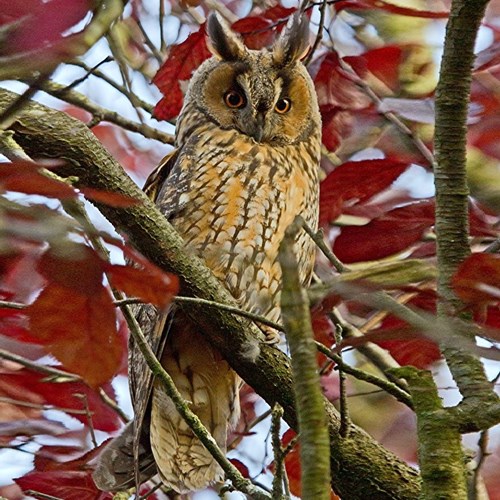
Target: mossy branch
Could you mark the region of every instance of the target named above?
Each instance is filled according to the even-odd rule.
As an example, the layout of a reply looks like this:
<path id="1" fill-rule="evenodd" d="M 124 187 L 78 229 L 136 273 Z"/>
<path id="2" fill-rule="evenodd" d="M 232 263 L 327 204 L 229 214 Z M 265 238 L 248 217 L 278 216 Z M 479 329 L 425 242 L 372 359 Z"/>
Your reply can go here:
<path id="1" fill-rule="evenodd" d="M 117 229 L 127 235 L 130 242 L 155 264 L 180 276 L 182 290 L 185 294 L 238 307 L 233 299 L 201 261 L 186 253 L 181 239 L 154 205 L 126 174 L 85 125 L 64 113 L 36 103 L 29 103 L 18 116 L 12 127 L 17 141 L 33 158 L 62 158 L 68 163 L 59 173 L 80 178 L 77 185 L 113 191 L 139 199 L 141 203 L 134 207 L 119 209 L 98 205 L 101 211 Z M 185 313 L 202 328 L 210 342 L 221 352 L 238 374 L 272 406 L 276 401 L 284 408 L 284 419 L 293 428 L 297 428 L 292 380 L 288 359 L 285 354 L 257 339 L 263 339 L 262 332 L 249 320 L 216 308 L 208 308 L 202 304 L 191 303 L 183 308 Z M 420 485 L 418 473 L 375 442 L 362 430 L 355 426 L 351 426 L 349 439 L 339 439 L 340 420 L 338 413 L 330 403 L 325 402 L 330 437 L 332 485 L 344 500 L 355 500 L 368 498 L 408 500 L 418 498 Z M 0 88 L 0 112 L 19 95 Z"/>
<path id="2" fill-rule="evenodd" d="M 316 359 L 316 350 L 309 309 L 309 302 L 306 291 L 301 287 L 298 272 L 298 263 L 294 251 L 294 244 L 297 233 L 301 230 L 301 221 L 298 217 L 287 230 L 280 246 L 278 259 L 282 270 L 282 284 L 281 307 L 286 336 L 290 350 L 295 393 L 297 405 L 300 447 L 302 496 L 303 500 L 326 500 L 330 499 L 329 440 L 324 403 Z"/>
<path id="3" fill-rule="evenodd" d="M 465 469 L 465 462 L 461 442 L 461 436 L 449 415 L 444 409 L 431 373 L 425 370 L 419 370 L 411 366 L 407 366 L 391 370 L 396 376 L 406 378 L 413 401 L 417 417 L 417 429 L 419 446 L 418 450 L 420 467 L 423 481 L 421 498 L 427 500 L 436 499 L 467 500 L 467 487 Z"/>
<path id="4" fill-rule="evenodd" d="M 442 299 L 438 304 L 438 316 L 453 315 L 455 308 L 461 308 L 451 286 L 451 279 L 458 266 L 470 253 L 468 219 L 468 189 L 466 171 L 466 143 L 467 121 L 471 83 L 471 70 L 474 59 L 474 45 L 480 25 L 488 0 L 453 0 L 447 27 L 439 80 L 436 91 L 436 117 L 435 140 L 436 162 L 434 170 L 436 193 L 436 224 L 438 268 L 438 294 Z M 464 398 L 482 398 L 485 402 L 495 399 L 491 385 L 486 377 L 483 366 L 479 359 L 459 349 L 447 347 L 443 351 L 452 374 Z"/>

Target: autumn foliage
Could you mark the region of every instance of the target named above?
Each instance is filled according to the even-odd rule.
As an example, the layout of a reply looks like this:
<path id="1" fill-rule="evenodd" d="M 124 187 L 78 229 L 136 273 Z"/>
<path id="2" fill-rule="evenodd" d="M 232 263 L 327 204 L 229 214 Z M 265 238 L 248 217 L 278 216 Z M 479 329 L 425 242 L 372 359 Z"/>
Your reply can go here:
<path id="1" fill-rule="evenodd" d="M 126 374 L 128 329 L 118 306 L 127 297 L 166 309 L 179 289 L 179 278 L 162 271 L 127 245 L 126 235 L 118 235 L 87 218 L 85 200 L 121 209 L 138 203 L 113 192 L 89 188 L 80 191 L 56 174 L 62 162 L 13 158 L 0 164 L 0 442 L 5 448 L 35 450 L 32 470 L 17 478 L 1 478 L 0 494 L 15 500 L 30 490 L 62 499 L 107 499 L 113 496 L 98 491 L 90 476 L 100 440 L 118 434 L 124 419 L 117 402 L 117 379 Z M 327 5 L 328 15 L 308 67 L 316 86 L 323 123 L 323 150 L 319 221 L 326 243 L 346 268 L 341 272 L 319 253 L 316 274 L 326 282 L 352 272 L 359 274 L 354 282 L 365 291 L 382 290 L 431 319 L 436 311 L 435 203 L 433 193 L 421 186 L 432 177 L 432 133 L 436 64 L 433 49 L 423 33 L 443 26 L 448 14 L 447 3 L 423 0 L 405 7 L 388 0 L 340 0 Z M 468 135 L 469 153 L 496 170 L 496 195 L 490 180 L 478 183 L 468 205 L 472 255 L 461 264 L 451 283 L 463 306 L 457 313 L 473 319 L 489 346 L 500 340 L 500 264 L 498 236 L 500 136 L 498 84 L 500 76 L 500 33 L 495 26 L 499 13 L 491 10 L 483 26 L 491 41 L 478 53 L 474 69 Z M 179 39 L 154 48 L 142 23 L 158 14 L 140 0 L 132 0 L 110 32 L 101 60 L 111 53 L 130 74 L 117 87 L 104 87 L 110 96 L 126 94 L 143 120 L 159 127 L 174 121 L 182 108 L 183 92 L 193 71 L 209 56 L 203 19 L 186 14 L 188 6 L 198 6 L 197 12 L 209 13 L 203 2 L 164 2 L 172 10 L 168 18 L 179 26 Z M 423 368 L 436 367 L 442 355 L 436 342 L 398 317 L 342 295 L 326 294 L 314 304 L 313 316 L 316 338 L 328 347 L 352 351 L 370 340 L 386 350 L 398 363 Z M 1 57 L 11 65 L 31 54 L 31 70 L 36 70 L 36 56 L 45 70 L 71 58 L 70 44 L 95 12 L 96 2 L 84 0 L 0 1 Z M 373 393 L 373 386 L 350 378 L 347 385 L 353 419 L 397 454 L 414 463 L 416 455 L 415 427 L 409 411 L 385 393 Z M 60 108 L 89 124 L 96 135 L 131 175 L 143 180 L 158 160 L 157 145 L 138 140 L 131 132 L 78 108 L 73 99 Z M 251 48 L 269 47 L 296 9 L 277 4 L 264 9 L 256 5 L 243 17 L 241 1 L 222 2 L 233 18 L 233 27 Z M 243 416 L 230 440 L 234 445 L 233 462 L 248 477 L 262 476 L 269 482 L 273 459 L 267 455 L 256 465 L 245 459 L 247 442 L 265 431 L 253 431 L 254 420 L 264 411 L 261 399 L 247 386 L 242 394 Z M 338 371 L 334 363 L 318 355 L 325 395 L 336 403 L 339 397 Z M 335 346 L 333 309 L 367 337 Z M 161 91 L 150 96 L 149 117 L 133 99 L 129 79 L 142 82 L 144 76 Z M 293 495 L 300 495 L 300 468 L 297 447 L 292 447 L 284 461 Z M 486 461 L 484 478 L 491 499 L 500 498 L 500 487 L 490 464 L 500 460 L 498 447 Z M 318 6 L 305 9 L 311 19 L 312 41 L 318 30 Z M 355 351 L 348 362 L 365 369 L 367 361 Z M 389 409 L 383 418 L 367 418 L 383 406 Z M 377 280 L 369 278 L 379 269 L 390 269 L 393 275 L 381 270 Z M 293 431 L 287 430 L 282 445 L 287 446 Z M 103 88 L 103 79 L 93 76 L 96 87 Z M 399 423 L 404 420 L 411 428 L 403 432 Z M 166 498 L 158 491 L 147 498 Z M 89 99 L 100 100 L 89 89 Z M 104 103 L 111 108 L 113 96 Z M 94 72 L 85 70 L 82 79 Z"/>

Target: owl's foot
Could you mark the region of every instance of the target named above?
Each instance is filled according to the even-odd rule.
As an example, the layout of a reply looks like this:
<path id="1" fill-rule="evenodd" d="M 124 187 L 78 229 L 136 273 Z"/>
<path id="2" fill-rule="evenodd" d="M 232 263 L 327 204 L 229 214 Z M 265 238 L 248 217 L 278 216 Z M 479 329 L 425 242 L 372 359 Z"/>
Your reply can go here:
<path id="1" fill-rule="evenodd" d="M 265 325 L 259 324 L 260 329 L 264 333 L 265 337 L 265 343 L 271 345 L 276 345 L 280 343 L 281 341 L 281 336 L 279 331 L 269 326 Z"/>

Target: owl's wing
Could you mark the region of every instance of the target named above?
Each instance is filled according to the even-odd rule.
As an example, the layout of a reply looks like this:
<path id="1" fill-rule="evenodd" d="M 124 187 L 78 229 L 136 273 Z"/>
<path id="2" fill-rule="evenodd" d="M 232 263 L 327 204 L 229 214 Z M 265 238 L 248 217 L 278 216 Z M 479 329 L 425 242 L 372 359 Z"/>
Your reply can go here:
<path id="1" fill-rule="evenodd" d="M 162 187 L 173 170 L 180 153 L 180 148 L 176 148 L 162 159 L 160 163 L 148 177 L 144 185 L 143 189 L 150 199 L 156 201 L 159 193 Z"/>
<path id="2" fill-rule="evenodd" d="M 153 381 L 152 373 L 134 339 L 130 335 L 129 344 L 129 377 L 130 389 L 134 411 L 134 447 L 133 454 L 136 458 L 135 463 L 141 463 L 141 460 L 137 460 L 143 452 L 144 443 L 149 443 L 150 412 L 149 412 Z M 137 321 L 146 339 L 157 358 L 161 357 L 175 312 L 174 307 L 170 307 L 167 311 L 158 311 L 156 307 L 148 304 L 142 304 L 134 307 L 133 311 Z M 161 161 L 158 167 L 150 174 L 143 188 L 145 192 L 153 201 L 157 201 L 159 193 L 173 170 L 179 154 L 179 149 L 175 149 Z"/>

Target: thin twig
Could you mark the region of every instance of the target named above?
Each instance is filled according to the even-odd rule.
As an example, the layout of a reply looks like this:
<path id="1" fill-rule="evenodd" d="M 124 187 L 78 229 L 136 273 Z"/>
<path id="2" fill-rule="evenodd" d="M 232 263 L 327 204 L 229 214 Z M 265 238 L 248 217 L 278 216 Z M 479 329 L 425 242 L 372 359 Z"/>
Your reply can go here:
<path id="1" fill-rule="evenodd" d="M 478 445 L 477 462 L 473 472 L 473 477 L 471 483 L 471 487 L 469 493 L 469 500 L 478 500 L 482 497 L 479 493 L 481 485 L 482 480 L 481 475 L 481 469 L 488 455 L 487 449 L 488 445 L 489 431 L 486 429 L 480 433 L 480 436 L 478 441 Z"/>
<path id="2" fill-rule="evenodd" d="M 7 351 L 3 349 L 0 349 L 0 358 L 8 360 L 19 364 L 34 371 L 55 377 L 64 379 L 65 381 L 72 382 L 80 382 L 83 380 L 80 376 L 55 368 L 37 363 L 21 356 Z"/>
<path id="3" fill-rule="evenodd" d="M 101 79 L 121 93 L 127 97 L 133 106 L 138 106 L 151 115 L 155 106 L 141 99 L 134 93 L 127 92 L 127 89 L 122 85 L 116 82 L 104 73 L 96 68 L 105 62 L 112 60 L 112 57 L 108 57 L 92 68 L 82 61 L 78 60 L 70 61 L 69 64 L 82 68 L 89 74 Z"/>
<path id="4" fill-rule="evenodd" d="M 316 345 L 319 351 L 330 359 L 346 373 L 359 380 L 364 381 L 376 386 L 395 397 L 398 400 L 410 408 L 413 408 L 413 404 L 410 395 L 404 390 L 394 383 L 376 376 L 365 371 L 353 367 L 343 361 L 338 354 L 334 353 L 324 345 L 316 341 Z"/>
<path id="5" fill-rule="evenodd" d="M 343 367 L 344 363 L 343 362 L 338 366 L 339 380 L 339 390 L 340 394 L 339 401 L 339 410 L 341 419 L 339 433 L 342 438 L 347 438 L 350 422 L 346 393 L 346 376 Z M 342 328 L 339 324 L 335 324 L 335 338 L 336 346 L 340 346 L 342 342 Z M 339 356 L 342 362 L 343 361 L 342 354 L 339 350 Z"/>
<path id="6" fill-rule="evenodd" d="M 163 62 L 163 58 L 162 53 L 159 52 L 157 48 L 148 35 L 140 20 L 137 18 L 136 23 L 144 39 L 146 46 L 150 49 L 151 53 L 160 66 Z"/>
<path id="7" fill-rule="evenodd" d="M 130 419 L 128 417 L 122 409 L 118 406 L 117 402 L 112 399 L 102 388 L 98 389 L 99 394 L 104 403 L 106 404 L 113 409 L 124 423 L 128 423 Z"/>
<path id="8" fill-rule="evenodd" d="M 6 403 L 18 406 L 26 407 L 40 410 L 44 411 L 53 410 L 59 411 L 70 414 L 83 415 L 87 415 L 89 410 L 79 410 L 77 409 L 60 407 L 48 404 L 44 404 L 34 403 L 27 401 L 19 400 L 12 398 L 8 397 L 0 396 L 0 403 Z"/>
<path id="9" fill-rule="evenodd" d="M 272 499 L 279 499 L 283 498 L 283 478 L 285 473 L 284 466 L 284 457 L 282 452 L 280 436 L 280 427 L 283 410 L 279 404 L 275 404 L 272 410 L 271 432 L 272 438 L 272 444 L 274 459 L 275 470 L 272 485 Z"/>
<path id="10" fill-rule="evenodd" d="M 380 113 L 384 117 L 405 135 L 411 139 L 416 148 L 432 168 L 435 164 L 435 159 L 433 154 L 425 144 L 420 137 L 405 124 L 397 115 L 392 112 L 386 112 L 380 111 L 382 101 L 369 85 L 362 79 L 358 75 L 351 67 L 351 66 L 341 59 L 339 59 L 340 66 L 351 75 L 355 82 L 368 97 L 373 101 Z"/>
<path id="11" fill-rule="evenodd" d="M 39 492 L 39 491 L 28 489 L 30 490 L 25 490 L 24 493 L 29 496 L 34 496 L 32 497 L 38 498 L 42 500 L 64 500 L 64 499 L 47 494 Z"/>
<path id="12" fill-rule="evenodd" d="M 316 232 L 311 229 L 305 222 L 302 218 L 301 225 L 305 231 L 315 243 L 325 256 L 335 268 L 339 273 L 350 271 L 334 254 L 326 243 L 324 239 L 323 231 L 321 229 Z"/>
<path id="13" fill-rule="evenodd" d="M 88 402 L 87 395 L 82 393 L 83 394 L 75 394 L 74 396 L 82 400 L 84 407 L 85 413 L 87 417 L 87 422 L 92 442 L 94 448 L 97 448 L 98 444 L 96 437 L 92 418 L 92 414 L 89 408 Z"/>
<path id="14" fill-rule="evenodd" d="M 323 0 L 320 6 L 320 19 L 317 34 L 315 40 L 311 49 L 304 63 L 305 66 L 308 66 L 312 59 L 323 37 L 323 32 L 327 2 L 326 0 Z"/>
<path id="15" fill-rule="evenodd" d="M 202 304 L 211 307 L 215 307 L 221 310 L 227 311 L 263 324 L 284 333 L 284 326 L 269 320 L 266 317 L 240 309 L 236 307 L 229 306 L 219 303 L 203 299 L 191 297 L 177 296 L 172 300 L 179 303 L 191 303 Z"/>
<path id="16" fill-rule="evenodd" d="M 52 81 L 45 81 L 38 88 L 51 95 L 66 102 L 79 107 L 87 111 L 101 120 L 116 124 L 122 128 L 142 135 L 147 138 L 153 139 L 166 144 L 173 144 L 175 140 L 173 136 L 153 127 L 126 119 L 123 116 L 116 112 L 100 106 L 90 100 L 84 95 L 72 89 L 68 90 L 66 86 Z"/>
<path id="17" fill-rule="evenodd" d="M 165 7 L 164 2 L 161 0 L 159 2 L 159 21 L 160 43 L 160 52 L 165 54 L 166 50 L 166 44 L 164 30 L 164 26 L 163 26 L 165 14 Z"/>
<path id="18" fill-rule="evenodd" d="M 33 84 L 28 87 L 24 93 L 19 96 L 16 100 L 1 113 L 0 118 L 0 131 L 8 129 L 14 122 L 17 114 L 33 97 L 39 90 L 39 86 L 50 77 L 51 73 L 43 73 L 34 80 Z"/>

